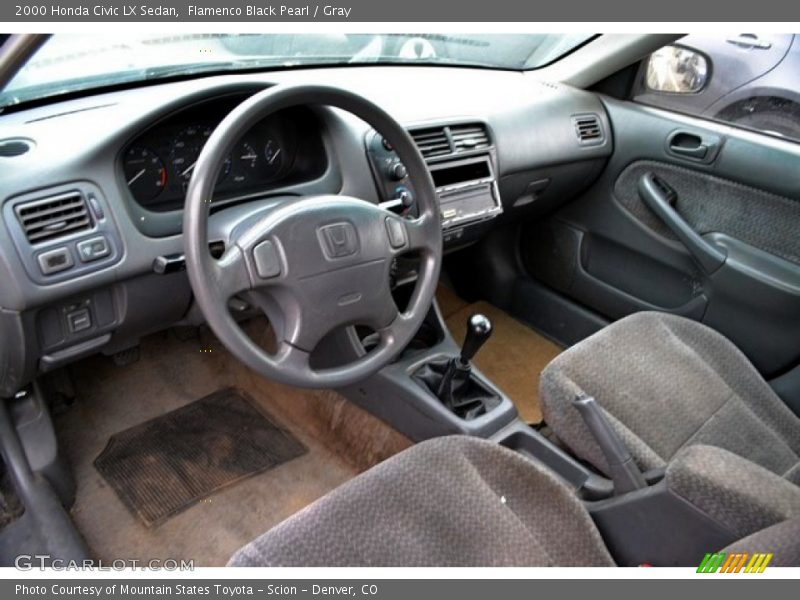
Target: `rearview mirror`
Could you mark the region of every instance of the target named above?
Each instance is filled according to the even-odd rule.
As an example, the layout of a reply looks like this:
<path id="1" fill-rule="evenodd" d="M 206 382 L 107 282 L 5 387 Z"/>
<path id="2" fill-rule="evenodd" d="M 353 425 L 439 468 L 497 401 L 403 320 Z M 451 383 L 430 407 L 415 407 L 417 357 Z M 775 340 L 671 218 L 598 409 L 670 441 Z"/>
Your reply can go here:
<path id="1" fill-rule="evenodd" d="M 670 45 L 662 48 L 652 54 L 648 60 L 645 81 L 647 88 L 656 92 L 679 93 L 696 93 L 702 90 L 708 81 L 708 61 L 702 54 L 686 48 Z"/>

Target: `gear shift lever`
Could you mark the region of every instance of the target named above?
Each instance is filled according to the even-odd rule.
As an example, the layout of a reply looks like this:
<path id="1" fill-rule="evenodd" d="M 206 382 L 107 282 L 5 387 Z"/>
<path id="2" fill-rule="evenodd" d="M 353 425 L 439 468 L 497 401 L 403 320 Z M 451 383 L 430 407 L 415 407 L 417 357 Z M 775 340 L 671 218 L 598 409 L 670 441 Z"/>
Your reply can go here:
<path id="1" fill-rule="evenodd" d="M 465 339 L 459 355 L 443 361 L 432 361 L 419 368 L 413 376 L 419 383 L 431 391 L 448 409 L 465 420 L 474 419 L 486 413 L 500 403 L 500 398 L 478 380 L 472 372 L 471 360 L 491 335 L 492 327 L 490 320 L 485 315 L 475 314 L 468 319 Z"/>
<path id="2" fill-rule="evenodd" d="M 491 335 L 492 329 L 491 321 L 484 315 L 477 313 L 468 318 L 465 338 L 459 356 L 450 360 L 436 391 L 438 397 L 447 405 L 452 405 L 453 387 L 469 379 L 471 370 L 471 361 L 478 351 Z"/>
<path id="3" fill-rule="evenodd" d="M 492 325 L 490 320 L 485 316 L 481 314 L 474 314 L 468 319 L 465 339 L 459 357 L 460 365 L 463 367 L 469 366 L 471 361 L 483 345 L 489 338 L 492 332 Z"/>

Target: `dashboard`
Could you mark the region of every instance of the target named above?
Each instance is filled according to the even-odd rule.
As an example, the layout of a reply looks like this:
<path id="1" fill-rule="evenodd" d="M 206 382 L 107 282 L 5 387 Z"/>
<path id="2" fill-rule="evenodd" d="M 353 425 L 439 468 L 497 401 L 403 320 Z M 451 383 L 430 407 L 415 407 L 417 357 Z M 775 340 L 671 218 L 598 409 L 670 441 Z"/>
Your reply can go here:
<path id="1" fill-rule="evenodd" d="M 182 211 L 187 184 L 204 143 L 229 111 L 252 94 L 277 83 L 329 85 L 350 90 L 376 103 L 408 128 L 429 166 L 442 213 L 445 252 L 476 242 L 497 227 L 545 213 L 570 200 L 599 175 L 612 150 L 611 127 L 598 95 L 562 85 L 543 83 L 517 73 L 440 67 L 362 67 L 291 70 L 256 74 L 215 76 L 87 95 L 0 115 L 0 334 L 0 395 L 10 395 L 38 375 L 97 352 L 111 353 L 134 345 L 143 335 L 178 324 L 201 324 L 186 274 L 180 270 L 183 252 Z M 210 210 L 209 235 L 212 255 L 223 250 L 234 234 L 232 225 L 289 199 L 317 195 L 345 195 L 384 205 L 401 214 L 414 214 L 414 186 L 395 153 L 364 122 L 341 110 L 311 105 L 286 109 L 257 123 L 234 145 L 219 171 Z M 577 119 L 591 118 L 606 135 L 601 143 L 584 144 L 577 132 Z"/>

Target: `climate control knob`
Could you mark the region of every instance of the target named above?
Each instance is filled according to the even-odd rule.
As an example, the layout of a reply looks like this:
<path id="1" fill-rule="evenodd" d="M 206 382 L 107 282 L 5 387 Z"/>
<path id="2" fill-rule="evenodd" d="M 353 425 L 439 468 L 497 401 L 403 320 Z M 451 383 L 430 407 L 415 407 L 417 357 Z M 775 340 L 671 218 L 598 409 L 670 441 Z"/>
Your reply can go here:
<path id="1" fill-rule="evenodd" d="M 396 162 L 389 166 L 388 171 L 388 175 L 390 179 L 397 181 L 404 179 L 408 175 L 407 170 L 405 166 L 400 162 Z"/>

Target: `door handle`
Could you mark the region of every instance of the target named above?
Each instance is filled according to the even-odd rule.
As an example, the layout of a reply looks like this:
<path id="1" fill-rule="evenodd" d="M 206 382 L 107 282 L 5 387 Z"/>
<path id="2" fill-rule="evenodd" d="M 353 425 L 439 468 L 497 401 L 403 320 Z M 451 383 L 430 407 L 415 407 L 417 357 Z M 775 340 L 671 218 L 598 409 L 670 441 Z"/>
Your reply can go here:
<path id="1" fill-rule="evenodd" d="M 686 160 L 707 164 L 711 164 L 719 153 L 724 137 L 706 132 L 683 129 L 678 129 L 671 132 L 667 137 L 665 143 L 665 150 L 667 154 Z"/>
<path id="2" fill-rule="evenodd" d="M 760 40 L 755 34 L 740 34 L 739 36 L 727 38 L 725 42 L 747 49 L 755 49 L 768 50 L 773 46 L 770 42 Z"/>
<path id="3" fill-rule="evenodd" d="M 638 192 L 643 201 L 670 229 L 685 247 L 693 258 L 707 275 L 711 275 L 724 264 L 727 258 L 726 252 L 701 237 L 674 208 L 678 195 L 667 183 L 652 172 L 647 172 L 640 179 L 638 185 Z"/>
<path id="4" fill-rule="evenodd" d="M 677 155 L 701 160 L 706 158 L 709 152 L 709 147 L 700 136 L 692 133 L 684 132 L 677 132 L 669 138 L 668 147 L 670 152 Z"/>

